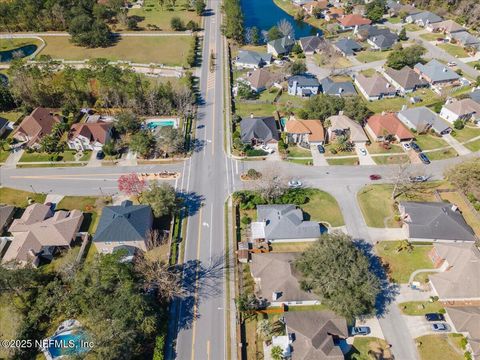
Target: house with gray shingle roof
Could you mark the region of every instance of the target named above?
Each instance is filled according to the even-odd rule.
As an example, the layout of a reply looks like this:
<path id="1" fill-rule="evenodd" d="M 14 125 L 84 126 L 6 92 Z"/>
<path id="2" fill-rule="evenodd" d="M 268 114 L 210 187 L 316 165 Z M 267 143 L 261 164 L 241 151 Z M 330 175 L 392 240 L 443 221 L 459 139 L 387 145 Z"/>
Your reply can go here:
<path id="1" fill-rule="evenodd" d="M 362 94 L 367 100 L 371 101 L 378 100 L 384 98 L 389 98 L 397 96 L 397 91 L 394 86 L 389 83 L 384 77 L 379 74 L 376 74 L 370 77 L 367 77 L 360 73 L 356 75 L 355 79 L 355 83 Z"/>
<path id="2" fill-rule="evenodd" d="M 399 91 L 403 94 L 409 93 L 414 91 L 419 88 L 429 86 L 428 82 L 421 78 L 419 74 L 409 67 L 405 66 L 400 70 L 396 70 L 392 68 L 386 67 L 383 74 L 386 79 Z"/>
<path id="3" fill-rule="evenodd" d="M 423 12 L 411 14 L 406 17 L 405 20 L 408 23 L 414 23 L 420 26 L 424 27 L 428 25 L 429 24 L 439 22 L 443 20 L 441 17 L 429 11 L 423 11 Z"/>
<path id="4" fill-rule="evenodd" d="M 362 49 L 362 46 L 358 43 L 351 39 L 340 39 L 340 40 L 333 44 L 333 45 L 339 52 L 343 54 L 343 56 L 351 56 Z"/>
<path id="5" fill-rule="evenodd" d="M 478 103 L 480 103 L 480 87 L 479 89 L 475 89 L 471 92 L 469 93 L 469 97 L 473 100 Z"/>
<path id="6" fill-rule="evenodd" d="M 102 213 L 93 241 L 98 251 L 104 253 L 110 253 L 122 246 L 127 246 L 132 247 L 146 251 L 148 248 L 148 236 L 153 224 L 153 214 L 150 206 L 146 205 L 135 205 L 127 199 L 118 206 L 108 206 L 104 207 Z"/>
<path id="7" fill-rule="evenodd" d="M 379 50 L 383 51 L 389 49 L 397 42 L 398 38 L 397 34 L 389 31 L 381 34 L 369 36 L 367 40 L 367 42 L 371 45 L 373 50 Z"/>
<path id="8" fill-rule="evenodd" d="M 464 99 L 448 101 L 441 109 L 440 116 L 448 121 L 448 122 L 453 123 L 457 120 L 467 121 L 471 120 L 475 122 L 480 119 L 480 104 L 469 98 Z"/>
<path id="9" fill-rule="evenodd" d="M 285 37 L 270 41 L 267 44 L 267 51 L 268 53 L 278 57 L 278 56 L 285 55 L 289 54 L 292 48 L 295 43 L 294 39 L 290 37 L 285 36 Z"/>
<path id="10" fill-rule="evenodd" d="M 297 75 L 291 76 L 288 80 L 288 94 L 298 96 L 307 97 L 318 94 L 320 84 L 318 80 L 315 76 L 307 74 Z"/>
<path id="11" fill-rule="evenodd" d="M 480 47 L 480 40 L 479 38 L 472 35 L 466 31 L 461 31 L 459 32 L 455 32 L 450 35 L 450 38 L 455 40 L 458 43 L 465 47 L 473 47 L 477 49 L 477 51 Z"/>
<path id="12" fill-rule="evenodd" d="M 453 204 L 446 202 L 399 202 L 399 211 L 403 222 L 403 226 L 406 230 L 410 241 L 428 241 L 457 242 L 461 241 L 468 242 L 474 242 L 477 240 L 475 234 L 472 229 L 466 222 L 457 207 Z"/>
<path id="13" fill-rule="evenodd" d="M 433 23 L 432 23 L 426 26 L 426 30 L 433 32 L 443 32 L 447 34 L 450 34 L 461 31 L 465 31 L 465 28 L 460 25 L 454 21 L 452 20 L 447 20 L 439 22 Z"/>
<path id="14" fill-rule="evenodd" d="M 441 85 L 454 83 L 460 79 L 460 76 L 446 65 L 441 63 L 437 59 L 432 59 L 431 61 L 425 64 L 418 63 L 414 66 L 414 70 L 424 79 L 428 82 L 433 85 Z"/>
<path id="15" fill-rule="evenodd" d="M 453 332 L 465 334 L 472 351 L 474 360 L 480 357 L 480 306 L 462 306 L 460 307 L 446 307 L 446 310 L 453 326 Z"/>
<path id="16" fill-rule="evenodd" d="M 271 54 L 263 53 L 259 53 L 254 51 L 246 50 L 240 50 L 236 59 L 235 65 L 238 67 L 251 68 L 259 68 L 267 64 L 270 64 L 272 60 Z"/>
<path id="17" fill-rule="evenodd" d="M 441 135 L 450 133 L 452 129 L 449 123 L 442 119 L 435 113 L 431 110 L 426 107 L 422 106 L 423 107 L 416 107 L 403 110 L 398 113 L 398 118 L 409 128 L 414 130 L 418 133 L 426 133 L 431 129 L 437 133 Z"/>
<path id="18" fill-rule="evenodd" d="M 275 143 L 279 141 L 279 136 L 274 117 L 254 117 L 252 116 L 243 118 L 240 123 L 241 141 L 245 144 L 254 144 L 252 145 L 261 144 Z"/>
<path id="19" fill-rule="evenodd" d="M 321 46 L 324 41 L 318 36 L 310 36 L 306 37 L 303 37 L 299 39 L 299 44 L 303 51 L 306 55 L 311 55 L 319 51 L 319 50 Z"/>
<path id="20" fill-rule="evenodd" d="M 3 232 L 10 223 L 13 218 L 14 213 L 15 211 L 15 207 L 11 205 L 0 204 L 0 236 L 1 236 Z"/>
<path id="21" fill-rule="evenodd" d="M 320 81 L 321 89 L 322 93 L 333 96 L 343 96 L 358 95 L 352 82 L 346 81 L 337 82 L 333 81 L 330 77 L 326 77 Z"/>

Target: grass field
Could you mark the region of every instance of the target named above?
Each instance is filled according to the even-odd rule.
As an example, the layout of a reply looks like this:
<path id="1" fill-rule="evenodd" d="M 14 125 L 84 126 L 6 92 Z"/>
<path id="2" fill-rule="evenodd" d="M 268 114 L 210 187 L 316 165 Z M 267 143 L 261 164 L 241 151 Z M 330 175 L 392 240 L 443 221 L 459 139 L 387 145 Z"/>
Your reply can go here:
<path id="1" fill-rule="evenodd" d="M 475 127 L 467 126 L 460 130 L 455 130 L 452 134 L 453 137 L 460 142 L 464 142 L 475 137 L 480 136 L 480 127 Z"/>
<path id="2" fill-rule="evenodd" d="M 474 152 L 480 151 L 480 139 L 472 142 L 466 143 L 465 146 L 466 147 L 471 151 Z"/>
<path id="3" fill-rule="evenodd" d="M 252 112 L 254 116 L 271 116 L 276 109 L 276 105 L 272 104 L 247 103 L 243 102 L 237 102 L 235 105 L 236 113 L 242 117 L 250 115 Z"/>
<path id="4" fill-rule="evenodd" d="M 441 33 L 427 33 L 425 34 L 421 34 L 420 37 L 425 40 L 428 41 L 437 41 L 435 40 L 439 38 L 443 38 L 443 37 Z"/>
<path id="5" fill-rule="evenodd" d="M 339 57 L 335 59 L 335 62 L 334 67 L 338 69 L 341 68 L 346 68 L 352 66 L 352 64 L 347 58 L 343 57 Z M 329 68 L 334 66 L 330 64 L 324 64 L 324 60 L 322 54 L 317 54 L 313 55 L 315 61 L 319 66 L 323 66 Z"/>
<path id="6" fill-rule="evenodd" d="M 367 107 L 374 113 L 380 113 L 384 111 L 389 112 L 396 112 L 402 109 L 403 105 L 407 105 L 409 107 L 428 106 L 433 104 L 439 101 L 440 99 L 432 90 L 428 89 L 420 89 L 408 95 L 408 97 L 398 97 L 383 99 L 372 101 L 366 102 Z M 419 97 L 423 100 L 415 105 L 410 104 L 409 99 L 411 97 Z"/>
<path id="7" fill-rule="evenodd" d="M 388 156 L 376 156 L 372 157 L 372 158 L 376 164 L 381 165 L 403 164 L 409 162 L 409 157 L 406 155 L 392 155 Z"/>
<path id="8" fill-rule="evenodd" d="M 435 151 L 426 153 L 426 154 L 430 160 L 439 160 L 446 159 L 458 156 L 458 153 L 452 148 L 447 148 L 449 149 Z"/>
<path id="9" fill-rule="evenodd" d="M 444 307 L 439 301 L 433 302 L 427 301 L 421 302 L 423 301 L 410 301 L 408 302 L 404 302 L 397 305 L 403 314 L 411 316 L 417 316 L 424 315 L 427 313 L 437 312 Z"/>
<path id="10" fill-rule="evenodd" d="M 480 222 L 470 208 L 463 199 L 458 192 L 443 192 L 439 195 L 442 199 L 454 204 L 460 209 L 465 220 L 473 229 L 477 236 L 480 236 Z"/>
<path id="11" fill-rule="evenodd" d="M 1 117 L 11 122 L 16 122 L 23 118 L 23 112 L 15 111 L 10 111 L 8 112 L 0 112 L 0 117 Z"/>
<path id="12" fill-rule="evenodd" d="M 300 147 L 298 146 L 292 145 L 294 146 L 289 146 L 287 150 L 288 152 L 288 156 L 291 157 L 311 157 L 311 151 Z"/>
<path id="13" fill-rule="evenodd" d="M 308 247 L 312 245 L 312 243 L 310 242 L 292 242 L 288 243 L 272 243 L 271 246 L 273 252 L 301 252 L 305 251 Z"/>
<path id="14" fill-rule="evenodd" d="M 371 337 L 355 337 L 350 352 L 345 355 L 345 360 L 367 360 L 374 359 L 393 360 L 388 344 L 385 340 L 379 338 Z"/>
<path id="15" fill-rule="evenodd" d="M 343 216 L 337 202 L 335 198 L 328 193 L 316 189 L 312 189 L 309 198 L 309 200 L 307 204 L 301 206 L 304 212 L 308 214 L 310 218 L 310 220 L 320 222 L 326 222 L 332 226 L 335 227 L 344 225 L 344 221 Z"/>
<path id="16" fill-rule="evenodd" d="M 455 360 L 465 360 L 464 351 L 462 350 L 460 342 L 463 337 L 461 334 L 441 334 L 437 335 L 427 335 L 417 338 L 416 341 L 418 345 L 417 347 L 421 360 L 438 360 L 442 359 Z"/>
<path id="17" fill-rule="evenodd" d="M 37 203 L 43 203 L 45 200 L 45 194 L 40 194 L 19 190 L 10 188 L 0 187 L 0 198 L 2 203 L 13 205 L 17 207 L 25 208 L 28 204 L 28 198 L 32 199 Z"/>
<path id="18" fill-rule="evenodd" d="M 389 149 L 385 149 L 381 142 L 378 142 L 372 141 L 371 145 L 367 145 L 366 148 L 370 154 L 383 154 L 390 153 L 388 154 L 400 153 L 404 154 L 403 148 L 398 144 L 391 144 L 391 148 Z"/>
<path id="19" fill-rule="evenodd" d="M 332 158 L 328 158 L 326 159 L 329 165 L 358 165 L 358 157 L 354 157 L 352 158 L 338 158 L 336 159 Z"/>
<path id="20" fill-rule="evenodd" d="M 29 153 L 25 152 L 21 157 L 20 162 L 44 162 L 51 161 L 50 159 L 52 155 L 47 153 L 36 153 L 38 152 Z M 75 161 L 75 151 L 65 151 L 60 153 L 59 154 L 59 161 Z M 85 152 L 79 161 L 88 161 L 91 155 L 91 152 Z"/>
<path id="21" fill-rule="evenodd" d="M 414 32 L 422 30 L 423 29 L 419 26 L 415 24 L 410 23 L 405 25 L 404 24 L 404 28 L 406 29 L 406 31 Z"/>
<path id="22" fill-rule="evenodd" d="M 413 245 L 413 250 L 409 252 L 406 249 L 400 252 L 396 251 L 401 241 L 384 241 L 377 244 L 375 247 L 377 254 L 382 258 L 383 262 L 388 264 L 388 275 L 393 282 L 400 283 L 407 283 L 412 272 L 419 269 L 433 269 L 433 262 L 428 258 L 428 253 L 432 248 L 432 246 L 425 245 Z"/>
<path id="23" fill-rule="evenodd" d="M 447 43 L 444 43 L 437 46 L 447 52 L 449 54 L 456 57 L 460 58 L 467 57 L 469 56 L 467 52 L 460 46 Z"/>
<path id="24" fill-rule="evenodd" d="M 9 157 L 10 153 L 9 151 L 6 151 L 2 149 L 0 149 L 0 163 L 1 163 L 5 162 L 8 157 Z"/>
<path id="25" fill-rule="evenodd" d="M 110 198 L 106 198 L 83 196 L 65 196 L 57 205 L 57 209 L 71 210 L 76 209 L 83 211 L 84 215 L 84 220 L 81 227 L 81 231 L 88 231 L 91 235 L 95 232 L 101 212 L 103 208 L 106 204 L 110 202 Z"/>
<path id="26" fill-rule="evenodd" d="M 40 53 L 40 55 L 50 55 L 53 59 L 76 60 L 81 60 L 93 58 L 105 58 L 112 61 L 120 60 L 146 64 L 157 63 L 173 66 L 185 65 L 186 57 L 189 50 L 192 39 L 188 34 L 184 36 L 140 37 L 124 37 L 119 39 L 118 43 L 110 47 L 104 48 L 93 48 L 89 49 L 73 45 L 68 37 L 43 37 L 47 45 Z"/>
<path id="27" fill-rule="evenodd" d="M 14 307 L 12 296 L 5 293 L 0 296 L 0 339 L 4 340 L 17 339 L 18 331 L 22 323 L 23 315 Z M 0 358 L 5 359 L 10 357 L 13 353 L 8 351 L 7 347 L 0 347 Z"/>
<path id="28" fill-rule="evenodd" d="M 35 38 L 11 38 L 9 39 L 0 39 L 0 51 L 4 51 L 13 49 L 27 45 L 33 44 L 39 46 L 43 43 L 39 40 Z"/>
<path id="29" fill-rule="evenodd" d="M 356 58 L 359 61 L 363 63 L 367 63 L 386 59 L 391 52 L 392 51 L 378 51 L 367 50 L 357 53 Z"/>
<path id="30" fill-rule="evenodd" d="M 434 135 L 428 134 L 423 134 L 421 135 L 417 135 L 415 139 L 415 142 L 419 145 L 422 150 L 428 150 L 446 147 L 449 145 L 442 138 Z"/>

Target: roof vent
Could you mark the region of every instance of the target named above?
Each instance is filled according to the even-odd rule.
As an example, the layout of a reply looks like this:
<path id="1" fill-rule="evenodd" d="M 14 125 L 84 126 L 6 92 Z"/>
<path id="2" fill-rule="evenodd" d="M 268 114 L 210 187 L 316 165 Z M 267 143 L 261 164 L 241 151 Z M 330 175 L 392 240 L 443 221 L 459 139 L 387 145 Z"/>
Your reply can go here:
<path id="1" fill-rule="evenodd" d="M 253 118 L 254 116 L 254 114 L 252 112 L 250 115 L 250 118 Z"/>
<path id="2" fill-rule="evenodd" d="M 458 207 L 454 204 L 452 204 L 451 209 L 454 213 L 455 212 L 458 210 Z"/>
<path id="3" fill-rule="evenodd" d="M 277 291 L 273 291 L 275 292 L 272 292 L 272 300 L 274 301 L 278 300 L 281 296 L 281 292 Z"/>
<path id="4" fill-rule="evenodd" d="M 449 70 L 448 69 L 444 67 L 443 70 L 444 74 L 445 73 Z"/>

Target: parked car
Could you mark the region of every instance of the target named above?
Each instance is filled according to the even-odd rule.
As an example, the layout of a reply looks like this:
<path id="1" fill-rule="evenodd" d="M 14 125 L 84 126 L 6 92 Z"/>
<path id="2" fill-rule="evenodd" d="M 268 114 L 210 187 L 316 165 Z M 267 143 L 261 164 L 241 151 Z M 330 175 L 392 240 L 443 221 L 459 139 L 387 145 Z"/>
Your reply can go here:
<path id="1" fill-rule="evenodd" d="M 409 179 L 409 181 L 413 183 L 424 182 L 428 180 L 428 177 L 426 176 L 410 176 Z"/>
<path id="2" fill-rule="evenodd" d="M 261 147 L 261 149 L 269 154 L 271 154 L 275 151 L 274 150 L 266 145 L 261 145 L 260 149 Z"/>
<path id="3" fill-rule="evenodd" d="M 379 180 L 381 179 L 381 175 L 375 174 L 373 174 L 369 176 L 370 180 Z"/>
<path id="4" fill-rule="evenodd" d="M 433 323 L 431 326 L 432 330 L 436 332 L 444 332 L 449 330 L 448 325 L 445 323 Z"/>
<path id="5" fill-rule="evenodd" d="M 325 153 L 325 149 L 324 146 L 320 145 L 317 145 L 318 152 L 321 154 L 324 154 Z"/>
<path id="6" fill-rule="evenodd" d="M 101 160 L 104 159 L 105 155 L 103 151 L 101 151 L 101 150 L 97 152 L 96 157 L 97 160 Z"/>
<path id="7" fill-rule="evenodd" d="M 411 149 L 411 147 L 410 143 L 405 142 L 403 143 L 402 144 L 402 145 L 405 151 L 407 151 Z"/>
<path id="8" fill-rule="evenodd" d="M 457 65 L 457 63 L 455 62 L 449 62 L 446 64 L 450 67 L 458 66 Z"/>
<path id="9" fill-rule="evenodd" d="M 359 149 L 359 150 L 362 156 L 366 156 L 367 154 L 367 153 L 366 149 L 362 148 Z"/>
<path id="10" fill-rule="evenodd" d="M 197 126 L 197 129 L 201 129 L 205 127 L 205 125 L 201 124 Z"/>
<path id="11" fill-rule="evenodd" d="M 418 144 L 414 142 L 411 142 L 410 145 L 413 150 L 418 153 L 420 153 L 422 151 Z"/>
<path id="12" fill-rule="evenodd" d="M 352 336 L 359 335 L 366 335 L 370 334 L 371 331 L 369 327 L 365 326 L 361 326 L 359 327 L 353 327 L 351 330 L 351 334 Z"/>
<path id="13" fill-rule="evenodd" d="M 301 182 L 298 180 L 291 180 L 288 182 L 288 186 L 291 188 L 298 188 L 302 186 L 302 182 Z"/>
<path id="14" fill-rule="evenodd" d="M 430 164 L 430 160 L 429 159 L 425 154 L 421 152 L 421 153 L 418 154 L 419 157 L 421 161 L 425 164 Z"/>
<path id="15" fill-rule="evenodd" d="M 428 313 L 426 314 L 425 315 L 425 319 L 428 321 L 445 321 L 444 315 L 439 313 Z"/>

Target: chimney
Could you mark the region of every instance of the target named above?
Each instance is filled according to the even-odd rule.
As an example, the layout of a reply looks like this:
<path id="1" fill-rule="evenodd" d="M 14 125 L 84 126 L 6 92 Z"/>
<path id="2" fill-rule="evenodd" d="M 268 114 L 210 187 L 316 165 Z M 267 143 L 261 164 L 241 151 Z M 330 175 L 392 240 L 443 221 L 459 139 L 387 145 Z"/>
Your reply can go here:
<path id="1" fill-rule="evenodd" d="M 343 93 L 344 90 L 341 86 L 339 89 L 339 93 Z"/>
<path id="2" fill-rule="evenodd" d="M 341 116 L 342 116 L 344 112 L 343 111 L 342 109 L 341 112 L 340 110 L 338 115 Z"/>
<path id="3" fill-rule="evenodd" d="M 254 118 L 254 114 L 252 112 L 250 115 L 250 118 Z"/>
<path id="4" fill-rule="evenodd" d="M 272 294 L 272 300 L 274 301 L 278 300 L 278 299 L 280 296 L 280 292 L 276 291 L 275 290 Z"/>
<path id="5" fill-rule="evenodd" d="M 458 208 L 456 205 L 452 204 L 451 209 L 453 212 L 456 212 Z"/>

